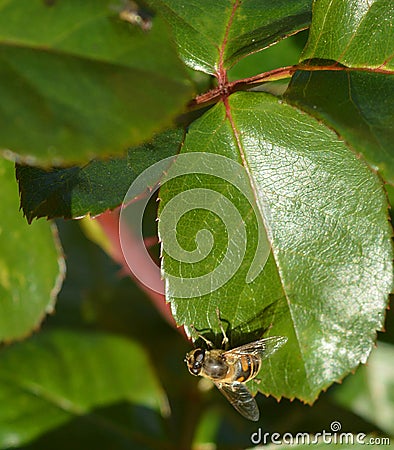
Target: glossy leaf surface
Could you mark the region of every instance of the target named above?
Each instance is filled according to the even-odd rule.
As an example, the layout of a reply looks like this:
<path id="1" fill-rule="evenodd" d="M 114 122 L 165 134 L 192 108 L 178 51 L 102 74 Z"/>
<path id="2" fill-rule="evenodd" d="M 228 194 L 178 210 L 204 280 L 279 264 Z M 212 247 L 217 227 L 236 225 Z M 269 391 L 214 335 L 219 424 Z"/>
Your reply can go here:
<path id="1" fill-rule="evenodd" d="M 285 95 L 286 100 L 305 110 L 310 114 L 322 120 L 344 138 L 356 152 L 361 152 L 372 167 L 379 169 L 386 181 L 394 182 L 394 156 L 393 152 L 394 132 L 394 76 L 376 73 L 354 72 L 336 72 L 325 71 L 321 72 L 296 72 Z"/>
<path id="2" fill-rule="evenodd" d="M 191 92 L 182 64 L 178 59 L 166 25 L 159 16 L 152 17 L 152 28 L 148 31 L 122 20 L 110 0 L 56 1 L 51 4 L 40 0 L 15 0 L 0 2 L 0 130 L 0 147 L 8 157 L 47 165 L 65 163 L 85 162 L 96 156 L 119 154 L 127 148 L 149 138 L 160 129 L 170 124 L 173 117 L 181 111 Z"/>
<path id="3" fill-rule="evenodd" d="M 221 0 L 213 2 L 208 0 L 198 1 L 160 0 L 151 2 L 152 6 L 156 7 L 165 14 L 173 29 L 181 56 L 186 63 L 193 68 L 213 75 L 219 70 L 230 67 L 242 58 L 247 55 L 261 50 L 288 35 L 307 27 L 310 23 L 311 13 L 311 0 L 294 0 L 290 2 L 286 0 Z"/>
<path id="4" fill-rule="evenodd" d="M 261 93 L 240 93 L 230 97 L 227 109 L 220 103 L 190 127 L 183 149 L 184 154 L 201 152 L 200 168 L 205 166 L 205 177 L 197 167 L 195 174 L 172 180 L 162 187 L 159 233 L 163 243 L 163 268 L 167 282 L 166 290 L 177 322 L 204 332 L 219 345 L 222 339 L 216 312 L 218 306 L 233 346 L 257 339 L 264 331 L 271 335 L 288 336 L 288 343 L 264 363 L 259 387 L 263 392 L 312 402 L 321 390 L 340 379 L 361 361 L 365 361 L 372 347 L 376 330 L 382 327 L 384 312 L 392 282 L 392 253 L 386 200 L 379 178 L 329 129 L 309 116 L 271 96 Z M 239 192 L 235 181 L 230 187 L 226 179 L 229 167 L 216 168 L 212 175 L 209 153 L 218 154 L 240 163 L 246 171 L 250 187 L 257 204 L 257 213 L 248 199 L 249 191 Z M 207 293 L 202 274 L 213 274 L 222 263 L 228 271 L 228 260 L 233 261 L 232 272 L 218 288 L 216 275 L 211 277 L 212 289 Z M 258 224 L 262 221 L 272 249 L 265 266 L 258 242 Z M 182 196 L 201 194 L 205 202 L 191 210 L 185 210 Z M 226 226 L 226 214 L 231 207 L 239 212 L 240 218 Z M 176 239 L 182 250 L 178 254 L 165 244 Z M 226 248 L 231 248 L 230 257 L 226 253 Z M 209 336 L 209 329 L 216 334 Z"/>
<path id="5" fill-rule="evenodd" d="M 336 61 L 348 67 L 360 67 L 394 69 L 394 29 L 393 25 L 394 15 L 394 3 L 390 0 L 377 0 L 370 2 L 363 0 L 318 0 L 314 3 L 313 16 L 308 43 L 302 55 L 302 60 L 316 58 Z"/>
<path id="6" fill-rule="evenodd" d="M 18 211 L 18 195 L 13 163 L 0 158 L 0 178 L 1 182 L 0 203 L 0 304 L 0 341 L 9 341 L 22 338 L 31 333 L 38 328 L 45 315 L 53 311 L 55 300 L 64 276 L 64 261 L 55 235 L 57 230 L 47 222 L 42 222 L 29 226 Z"/>

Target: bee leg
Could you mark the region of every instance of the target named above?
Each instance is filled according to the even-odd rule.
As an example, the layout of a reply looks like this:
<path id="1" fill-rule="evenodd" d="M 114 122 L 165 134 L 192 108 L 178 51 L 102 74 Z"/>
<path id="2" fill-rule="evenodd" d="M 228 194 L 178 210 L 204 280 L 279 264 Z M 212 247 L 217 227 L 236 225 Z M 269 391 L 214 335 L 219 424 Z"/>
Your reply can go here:
<path id="1" fill-rule="evenodd" d="M 197 336 L 199 338 L 200 338 L 206 343 L 208 347 L 213 348 L 214 348 L 214 344 L 209 340 L 199 333 L 198 332 L 194 325 L 190 325 L 190 327 Z"/>
<path id="2" fill-rule="evenodd" d="M 222 324 L 222 320 L 220 316 L 220 312 L 218 307 L 216 308 L 216 312 L 218 319 L 220 328 L 223 335 L 222 346 L 225 350 L 226 349 L 228 348 L 229 340 L 224 329 Z"/>

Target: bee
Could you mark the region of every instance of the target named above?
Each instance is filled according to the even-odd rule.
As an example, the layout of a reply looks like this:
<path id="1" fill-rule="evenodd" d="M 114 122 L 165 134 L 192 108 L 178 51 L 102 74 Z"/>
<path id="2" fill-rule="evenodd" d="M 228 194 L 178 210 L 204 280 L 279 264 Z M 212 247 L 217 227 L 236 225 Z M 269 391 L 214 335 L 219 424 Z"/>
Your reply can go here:
<path id="1" fill-rule="evenodd" d="M 256 377 L 261 368 L 262 361 L 269 357 L 287 342 L 287 337 L 281 336 L 274 336 L 265 338 L 228 350 L 214 349 L 213 344 L 202 336 L 200 336 L 207 344 L 211 348 L 210 350 L 199 348 L 193 350 L 187 354 L 185 359 L 189 372 L 195 376 L 201 376 L 211 380 L 237 411 L 246 418 L 253 421 L 258 421 L 260 414 L 256 401 L 249 390 L 244 384 Z M 223 344 L 228 344 L 228 339 L 222 327 L 220 327 L 224 336 Z"/>

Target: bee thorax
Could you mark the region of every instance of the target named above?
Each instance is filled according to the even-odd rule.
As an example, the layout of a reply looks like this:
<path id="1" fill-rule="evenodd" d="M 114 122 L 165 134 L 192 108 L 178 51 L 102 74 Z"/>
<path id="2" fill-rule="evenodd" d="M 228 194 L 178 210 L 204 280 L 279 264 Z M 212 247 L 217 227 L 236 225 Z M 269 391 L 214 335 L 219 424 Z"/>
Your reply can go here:
<path id="1" fill-rule="evenodd" d="M 223 379 L 226 375 L 229 369 L 228 364 L 223 360 L 225 359 L 210 356 L 204 360 L 204 369 L 205 375 L 213 379 Z"/>

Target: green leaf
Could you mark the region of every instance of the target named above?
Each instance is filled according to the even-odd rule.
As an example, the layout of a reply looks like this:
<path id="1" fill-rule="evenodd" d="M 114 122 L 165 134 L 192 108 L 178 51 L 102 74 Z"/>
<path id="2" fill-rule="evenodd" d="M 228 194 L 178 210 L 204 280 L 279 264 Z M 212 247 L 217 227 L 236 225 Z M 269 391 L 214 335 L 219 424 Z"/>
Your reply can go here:
<path id="1" fill-rule="evenodd" d="M 392 286 L 392 263 L 391 230 L 388 220 L 387 203 L 379 178 L 327 127 L 300 111 L 267 94 L 259 93 L 239 93 L 230 97 L 226 106 L 219 103 L 190 127 L 183 149 L 185 160 L 179 159 L 170 171 L 189 174 L 172 179 L 163 186 L 160 193 L 159 234 L 162 241 L 163 263 L 167 296 L 178 324 L 185 324 L 190 334 L 192 325 L 220 345 L 222 338 L 216 312 L 217 306 L 234 346 L 255 340 L 265 331 L 270 335 L 288 336 L 288 343 L 264 363 L 259 387 L 264 393 L 312 402 L 321 391 L 366 360 L 373 345 L 377 329 L 381 329 L 388 295 Z M 264 240 L 260 241 L 262 222 L 272 250 L 266 263 Z M 239 173 L 228 160 L 214 155 L 220 155 L 243 164 Z M 246 176 L 248 188 L 240 180 Z M 252 194 L 257 206 L 250 199 Z"/>
<path id="2" fill-rule="evenodd" d="M 378 168 L 387 181 L 394 182 L 394 156 L 393 152 L 394 130 L 394 104 L 392 100 L 394 96 L 394 77 L 378 73 L 334 72 L 327 71 L 319 72 L 306 72 L 302 71 L 295 74 L 285 95 L 285 99 L 325 122 L 346 140 L 355 151 L 362 152 L 364 156 L 373 167 Z"/>
<path id="3" fill-rule="evenodd" d="M 394 359 L 394 346 L 383 342 L 378 342 L 378 347 L 372 351 L 371 357 L 368 360 L 368 364 L 359 368 L 355 375 L 347 377 L 342 386 L 338 386 L 334 392 L 334 398 L 338 404 L 369 421 L 373 423 L 388 434 L 394 435 L 394 367 L 392 363 Z"/>
<path id="4" fill-rule="evenodd" d="M 2 350 L 0 354 L 0 397 L 7 408 L 2 408 L 0 415 L 0 448 L 14 447 L 30 440 L 75 418 L 89 414 L 95 408 L 124 401 L 158 410 L 163 394 L 153 373 L 144 351 L 135 343 L 126 339 L 101 333 L 72 332 L 65 329 L 40 334 L 27 341 Z"/>
<path id="5" fill-rule="evenodd" d="M 0 158 L 0 178 L 1 182 L 0 207 L 1 212 L 0 221 L 0 341 L 8 341 L 25 337 L 38 327 L 46 314 L 53 311 L 56 296 L 60 288 L 64 275 L 64 261 L 60 253 L 60 248 L 56 235 L 56 227 L 52 224 L 42 222 L 29 227 L 17 209 L 18 201 L 18 195 L 14 172 L 14 164 L 10 162 Z"/>
<path id="6" fill-rule="evenodd" d="M 228 77 L 230 81 L 246 78 L 264 72 L 276 69 L 280 67 L 288 66 L 297 64 L 302 50 L 305 46 L 309 31 L 305 30 L 301 32 L 282 40 L 275 45 L 269 47 L 262 52 L 255 53 L 243 59 L 228 71 Z M 280 81 L 288 83 L 288 80 L 282 80 Z"/>
<path id="7" fill-rule="evenodd" d="M 394 69 L 394 29 L 393 25 L 394 7 L 392 0 L 377 0 L 369 3 L 362 0 L 318 0 L 314 2 L 312 22 L 307 45 L 302 55 L 301 60 L 316 58 L 333 60 L 339 62 L 348 67 L 359 67 L 389 69 Z"/>
<path id="8" fill-rule="evenodd" d="M 215 74 L 225 68 L 229 68 L 242 58 L 252 53 L 259 51 L 285 37 L 308 26 L 311 19 L 311 0 L 294 0 L 290 2 L 286 0 L 221 0 L 213 1 L 205 0 L 195 2 L 191 1 L 185 2 L 181 0 L 159 0 L 150 2 L 165 14 L 173 29 L 181 57 L 192 68 L 211 74 Z"/>
<path id="9" fill-rule="evenodd" d="M 77 167 L 44 169 L 23 165 L 17 165 L 16 171 L 21 197 L 21 206 L 29 223 L 35 218 L 43 217 L 52 218 L 56 217 L 77 218 L 88 214 L 97 215 L 109 209 L 113 209 L 121 204 L 130 185 L 137 176 L 151 165 L 164 158 L 176 154 L 183 136 L 183 131 L 179 129 L 164 132 L 154 138 L 151 142 L 129 149 L 125 157 L 108 159 L 94 160 L 83 166 Z"/>
<path id="10" fill-rule="evenodd" d="M 93 157 L 120 153 L 130 145 L 135 145 L 151 137 L 153 133 L 169 124 L 174 116 L 180 112 L 191 93 L 183 65 L 178 58 L 166 26 L 159 16 L 152 18 L 152 29 L 146 32 L 138 26 L 122 21 L 111 0 L 57 1 L 50 5 L 41 0 L 0 1 L 0 96 L 2 100 L 0 108 L 0 148 L 6 156 L 22 161 L 38 163 L 44 165 L 85 162 Z"/>

